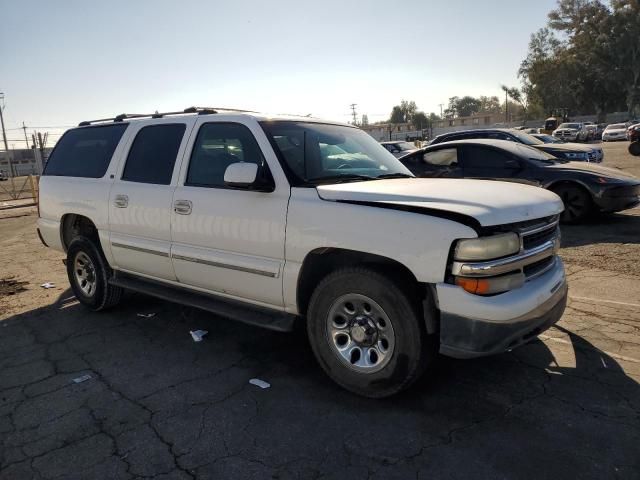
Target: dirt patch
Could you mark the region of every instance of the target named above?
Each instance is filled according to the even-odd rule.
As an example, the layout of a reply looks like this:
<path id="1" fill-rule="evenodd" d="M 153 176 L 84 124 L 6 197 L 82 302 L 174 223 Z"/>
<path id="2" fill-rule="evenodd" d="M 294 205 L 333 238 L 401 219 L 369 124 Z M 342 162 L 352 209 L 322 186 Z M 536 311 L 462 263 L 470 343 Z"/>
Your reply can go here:
<path id="1" fill-rule="evenodd" d="M 24 281 L 19 281 L 14 279 L 12 277 L 8 278 L 0 279 L 0 298 L 7 296 L 14 295 L 18 293 L 22 292 L 26 290 L 25 285 L 28 285 L 28 282 Z"/>

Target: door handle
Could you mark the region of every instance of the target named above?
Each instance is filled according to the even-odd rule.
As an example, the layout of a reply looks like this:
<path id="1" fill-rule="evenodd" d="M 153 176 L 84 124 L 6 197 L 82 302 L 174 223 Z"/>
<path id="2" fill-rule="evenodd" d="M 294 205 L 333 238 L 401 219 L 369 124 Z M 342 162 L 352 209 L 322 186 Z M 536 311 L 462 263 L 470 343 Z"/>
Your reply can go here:
<path id="1" fill-rule="evenodd" d="M 174 203 L 174 212 L 177 214 L 183 215 L 187 215 L 191 214 L 192 210 L 192 202 L 188 200 L 176 200 Z"/>
<path id="2" fill-rule="evenodd" d="M 115 196 L 114 201 L 114 206 L 117 208 L 126 208 L 128 205 L 129 197 L 126 195 L 119 194 Z"/>

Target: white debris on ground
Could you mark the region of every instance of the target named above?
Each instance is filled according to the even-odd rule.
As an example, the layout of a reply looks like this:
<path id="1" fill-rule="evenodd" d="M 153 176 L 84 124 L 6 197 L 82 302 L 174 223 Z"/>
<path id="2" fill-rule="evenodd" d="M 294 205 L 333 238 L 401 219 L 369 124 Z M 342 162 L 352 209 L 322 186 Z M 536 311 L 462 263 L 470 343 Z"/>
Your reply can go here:
<path id="1" fill-rule="evenodd" d="M 50 282 L 45 282 L 47 283 L 41 284 L 41 287 L 46 289 L 55 288 L 55 284 Z"/>
<path id="2" fill-rule="evenodd" d="M 253 378 L 249 380 L 250 385 L 251 384 L 257 386 L 263 389 L 265 389 L 270 388 L 271 384 L 267 382 L 260 379 L 254 378 Z"/>
<path id="3" fill-rule="evenodd" d="M 92 378 L 91 375 L 87 374 L 86 374 L 79 377 L 74 378 L 73 381 L 75 383 L 81 383 L 86 381 Z"/>
<path id="4" fill-rule="evenodd" d="M 138 313 L 137 315 L 138 317 L 147 318 L 151 318 L 155 316 L 157 314 L 155 313 Z"/>
<path id="5" fill-rule="evenodd" d="M 189 331 L 192 337 L 195 342 L 201 342 L 204 336 L 208 334 L 209 332 L 205 330 L 197 330 L 193 331 Z"/>

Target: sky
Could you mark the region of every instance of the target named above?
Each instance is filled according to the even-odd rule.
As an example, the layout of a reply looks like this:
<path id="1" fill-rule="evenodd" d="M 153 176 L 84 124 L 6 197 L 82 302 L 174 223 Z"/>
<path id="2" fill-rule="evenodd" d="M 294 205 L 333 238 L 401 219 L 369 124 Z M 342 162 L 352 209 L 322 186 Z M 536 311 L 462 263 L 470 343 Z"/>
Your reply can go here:
<path id="1" fill-rule="evenodd" d="M 71 0 L 22 2 L 18 0 L 0 0 L 0 90 L 5 96 L 5 120 L 10 146 L 23 137 L 22 121 L 31 129 L 49 130 L 54 138 L 65 128 L 84 120 L 115 116 L 121 113 L 142 113 L 181 110 L 189 106 L 235 107 L 272 113 L 301 114 L 342 121 L 351 121 L 350 104 L 356 103 L 358 115 L 367 114 L 370 122 L 385 120 L 401 99 L 414 100 L 421 111 L 438 113 L 451 96 L 501 95 L 500 84 L 518 85 L 517 70 L 527 50 L 530 35 L 546 24 L 546 15 L 556 5 L 556 0 L 447 0 L 368 1 L 332 0 L 211 1 L 117 0 L 94 2 Z"/>

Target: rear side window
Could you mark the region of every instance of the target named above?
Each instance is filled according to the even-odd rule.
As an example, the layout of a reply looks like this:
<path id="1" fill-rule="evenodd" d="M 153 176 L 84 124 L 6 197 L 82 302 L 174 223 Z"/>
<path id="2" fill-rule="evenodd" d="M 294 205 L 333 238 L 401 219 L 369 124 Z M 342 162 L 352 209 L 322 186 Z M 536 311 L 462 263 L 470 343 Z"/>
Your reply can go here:
<path id="1" fill-rule="evenodd" d="M 186 128 L 185 124 L 164 124 L 144 127 L 138 132 L 129 152 L 121 180 L 142 183 L 165 185 L 170 184 L 178 151 Z"/>
<path id="2" fill-rule="evenodd" d="M 61 137 L 47 162 L 43 175 L 94 178 L 102 178 L 106 172 L 115 149 L 128 125 L 124 123 L 110 125 L 81 128 L 70 130 Z"/>
<path id="3" fill-rule="evenodd" d="M 424 153 L 423 158 L 424 162 L 436 166 L 452 166 L 457 165 L 458 159 L 457 152 L 457 148 L 447 148 L 428 152 Z"/>

